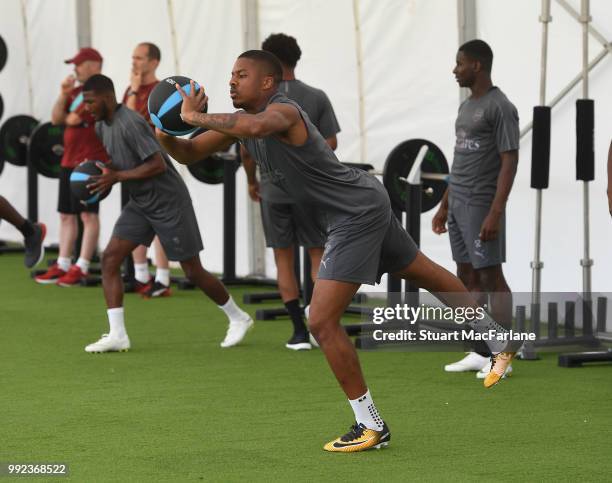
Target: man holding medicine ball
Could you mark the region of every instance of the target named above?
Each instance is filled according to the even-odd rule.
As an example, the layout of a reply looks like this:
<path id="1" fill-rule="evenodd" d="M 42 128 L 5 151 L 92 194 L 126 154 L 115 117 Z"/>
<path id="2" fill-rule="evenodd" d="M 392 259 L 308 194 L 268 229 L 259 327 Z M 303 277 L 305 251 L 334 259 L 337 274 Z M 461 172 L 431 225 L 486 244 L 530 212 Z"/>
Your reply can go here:
<path id="1" fill-rule="evenodd" d="M 94 192 L 105 191 L 118 181 L 123 183 L 129 188 L 130 200 L 123 208 L 104 253 L 102 261 L 103 285 L 110 331 L 84 349 L 88 352 L 124 351 L 130 349 L 130 341 L 125 328 L 123 302 L 123 289 L 120 268 L 122 261 L 139 245 L 149 246 L 154 236 L 158 236 L 169 259 L 179 261 L 188 279 L 197 286 L 224 311 L 229 321 L 229 328 L 221 347 L 229 347 L 239 343 L 253 324 L 251 317 L 237 306 L 222 283 L 203 268 L 200 261 L 199 254 L 203 247 L 196 218 L 186 185 L 159 144 L 152 130 L 144 118 L 135 112 L 116 102 L 114 85 L 108 77 L 96 74 L 86 82 L 83 89 L 86 107 L 96 120 L 96 132 L 106 148 L 111 158 L 111 163 L 89 188 Z"/>
<path id="2" fill-rule="evenodd" d="M 278 187 L 293 196 L 296 202 L 316 206 L 327 214 L 327 242 L 312 296 L 309 318 L 309 327 L 323 351 L 332 370 L 349 401 L 356 422 L 346 434 L 325 444 L 324 450 L 335 452 L 352 452 L 387 446 L 390 440 L 389 429 L 379 414 L 364 379 L 356 351 L 340 322 L 340 318 L 362 283 L 375 284 L 384 273 L 392 273 L 434 293 L 449 307 L 478 307 L 476 302 L 458 278 L 426 257 L 418 248 L 392 212 L 389 197 L 383 185 L 372 175 L 341 164 L 325 140 L 299 105 L 277 91 L 282 78 L 282 68 L 277 58 L 271 53 L 259 50 L 251 50 L 240 54 L 231 72 L 230 93 L 234 106 L 240 110 L 234 113 L 208 114 L 200 112 L 208 99 L 202 91 L 195 92 L 193 80 L 188 94 L 177 85 L 182 97 L 181 116 L 186 123 L 209 130 L 192 139 L 184 139 L 158 134 L 163 146 L 180 162 L 188 164 L 227 147 L 237 140 L 246 145 L 260 167 L 278 173 L 274 180 Z M 494 356 L 493 369 L 485 381 L 485 388 L 497 384 L 514 355 L 514 348 L 505 342 L 489 342 Z M 469 321 L 470 325 L 479 332 L 507 332 L 485 313 L 482 319 Z"/>

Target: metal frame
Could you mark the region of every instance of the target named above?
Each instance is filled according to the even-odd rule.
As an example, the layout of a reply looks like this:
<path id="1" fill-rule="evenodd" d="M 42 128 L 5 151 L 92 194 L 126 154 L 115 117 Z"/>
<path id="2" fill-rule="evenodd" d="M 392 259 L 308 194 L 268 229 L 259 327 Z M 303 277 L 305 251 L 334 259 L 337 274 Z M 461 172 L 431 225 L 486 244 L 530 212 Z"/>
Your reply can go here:
<path id="1" fill-rule="evenodd" d="M 477 36 L 477 21 L 476 0 L 457 0 L 458 33 L 458 41 L 460 46 L 466 42 L 475 39 Z M 460 102 L 463 102 L 469 95 L 469 88 L 459 88 Z"/>
<path id="2" fill-rule="evenodd" d="M 78 0 L 75 2 L 76 12 L 77 44 L 78 48 L 86 47 L 91 45 L 91 5 L 90 0 Z"/>
<path id="3" fill-rule="evenodd" d="M 539 304 L 541 291 L 541 271 L 544 266 L 540 259 L 541 239 L 541 231 L 542 193 L 542 189 L 536 189 L 536 196 L 535 238 L 534 249 L 534 258 L 530 265 L 532 269 L 532 304 Z M 541 14 L 539 20 L 542 24 L 542 36 L 541 57 L 539 105 L 544 107 L 546 100 L 546 84 L 548 36 L 548 23 L 553 20 L 550 14 L 550 0 L 542 0 Z"/>
<path id="4" fill-rule="evenodd" d="M 361 22 L 359 6 L 359 0 L 353 0 L 352 5 L 355 33 L 355 47 L 356 61 L 357 83 L 359 105 L 359 128 L 360 150 L 360 159 L 363 160 L 367 159 L 367 140 L 365 115 L 364 94 L 363 55 L 361 36 Z"/>
<path id="5" fill-rule="evenodd" d="M 612 41 L 609 41 L 596 29 L 592 25 L 588 24 L 588 31 L 603 47 L 602 51 L 589 62 L 587 61 L 588 73 L 603 60 L 608 54 L 612 54 Z M 545 105 L 552 108 L 560 102 L 583 78 L 584 74 L 584 64 L 583 70 L 579 73 L 554 97 Z M 568 4 L 565 0 L 556 0 L 557 3 L 569 13 L 571 17 L 580 22 L 580 14 L 574 10 L 572 6 Z M 529 122 L 521 129 L 520 134 L 521 139 L 532 130 L 532 122 Z"/>
<path id="6" fill-rule="evenodd" d="M 588 80 L 589 72 L 605 58 L 608 53 L 612 53 L 612 43 L 606 40 L 604 36 L 591 25 L 591 17 L 589 13 L 589 0 L 581 0 L 581 12 L 579 13 L 565 0 L 555 0 L 572 18 L 582 24 L 582 71 L 568 83 L 549 103 L 545 102 L 546 95 L 548 30 L 548 23 L 553 19 L 550 15 L 550 0 L 542 0 L 542 13 L 539 20 L 542 24 L 542 48 L 540 83 L 540 105 L 545 105 L 552 108 L 560 102 L 578 83 L 582 81 L 582 98 L 588 98 Z M 584 252 L 580 263 L 583 269 L 583 296 L 586 300 L 590 300 L 591 294 L 591 268 L 593 261 L 590 257 L 589 195 L 589 189 L 588 182 L 583 182 L 583 224 Z M 532 272 L 532 303 L 539 303 L 541 290 L 540 284 L 543 265 L 540 259 L 541 218 L 542 196 L 541 190 L 537 190 L 536 197 L 536 215 L 534 259 L 531 263 Z M 589 33 L 604 47 L 602 51 L 590 61 L 588 55 Z M 532 128 L 533 124 L 530 122 L 521 129 L 521 138 L 527 134 Z"/>
<path id="7" fill-rule="evenodd" d="M 254 276 L 259 276 L 264 277 L 266 272 L 266 251 L 261 212 L 257 203 L 252 201 L 247 197 L 247 214 L 248 218 L 247 222 L 249 238 L 251 242 L 249 245 L 249 273 Z M 242 14 L 243 38 L 243 46 L 245 50 L 250 49 L 256 49 L 260 48 L 259 28 L 259 5 L 258 0 L 242 0 L 241 10 Z"/>

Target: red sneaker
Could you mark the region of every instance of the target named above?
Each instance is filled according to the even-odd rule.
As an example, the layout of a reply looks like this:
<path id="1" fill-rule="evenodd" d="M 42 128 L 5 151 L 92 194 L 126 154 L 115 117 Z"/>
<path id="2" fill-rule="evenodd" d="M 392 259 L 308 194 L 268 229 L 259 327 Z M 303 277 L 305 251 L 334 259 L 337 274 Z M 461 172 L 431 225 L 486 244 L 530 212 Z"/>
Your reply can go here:
<path id="1" fill-rule="evenodd" d="M 169 286 L 167 286 L 156 280 L 150 286 L 149 290 L 142 294 L 143 298 L 148 298 L 167 297 L 171 295 L 171 290 Z"/>
<path id="2" fill-rule="evenodd" d="M 58 265 L 54 264 L 43 274 L 36 276 L 35 279 L 36 282 L 42 284 L 52 284 L 56 283 L 58 279 L 66 274 L 65 270 L 60 269 Z"/>
<path id="3" fill-rule="evenodd" d="M 79 283 L 83 280 L 88 276 L 84 273 L 83 273 L 80 267 L 76 265 L 72 265 L 67 273 L 58 279 L 56 283 L 60 286 L 65 287 L 69 287 L 81 284 Z"/>
<path id="4" fill-rule="evenodd" d="M 141 282 L 135 279 L 134 292 L 143 295 L 149 291 L 153 283 L 153 277 L 151 277 L 148 282 L 144 283 Z"/>

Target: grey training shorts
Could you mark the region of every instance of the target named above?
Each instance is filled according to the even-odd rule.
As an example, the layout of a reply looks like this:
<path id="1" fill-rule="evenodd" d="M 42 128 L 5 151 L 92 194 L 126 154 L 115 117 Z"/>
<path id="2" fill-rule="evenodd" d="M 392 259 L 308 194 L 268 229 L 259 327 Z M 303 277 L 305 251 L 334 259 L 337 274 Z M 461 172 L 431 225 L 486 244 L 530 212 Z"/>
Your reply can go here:
<path id="1" fill-rule="evenodd" d="M 502 215 L 497 239 L 484 242 L 480 240 L 480 233 L 483 221 L 489 213 L 490 207 L 472 204 L 468 201 L 459 199 L 451 195 L 449 199 L 448 228 L 453 259 L 457 263 L 470 263 L 475 270 L 501 264 L 506 261 L 506 255 L 505 214 Z"/>
<path id="2" fill-rule="evenodd" d="M 138 244 L 149 246 L 157 234 L 169 260 L 178 261 L 184 261 L 198 255 L 203 246 L 195 213 L 191 201 L 188 199 L 173 208 L 159 212 L 148 212 L 144 210 L 131 200 L 124 207 L 115 225 L 112 236 L 121 239 L 129 240 Z"/>
<path id="3" fill-rule="evenodd" d="M 368 222 L 348 222 L 334 228 L 328 235 L 317 278 L 372 285 L 379 282 L 384 273 L 393 273 L 408 266 L 416 257 L 419 251 L 417 246 L 387 205 L 386 209 L 382 210 L 378 216 L 368 217 Z"/>

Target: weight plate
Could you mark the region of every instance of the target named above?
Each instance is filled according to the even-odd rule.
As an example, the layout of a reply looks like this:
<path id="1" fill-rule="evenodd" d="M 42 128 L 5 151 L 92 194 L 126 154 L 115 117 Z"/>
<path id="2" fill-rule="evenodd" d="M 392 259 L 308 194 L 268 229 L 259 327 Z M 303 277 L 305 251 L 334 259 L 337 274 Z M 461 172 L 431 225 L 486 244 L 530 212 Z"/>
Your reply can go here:
<path id="1" fill-rule="evenodd" d="M 403 179 L 407 178 L 418 153 L 421 147 L 426 144 L 429 148 L 421 166 L 421 172 L 428 173 L 449 174 L 448 164 L 442 151 L 433 143 L 424 139 L 411 139 L 401 143 L 393 149 L 386 159 L 383 175 L 383 181 L 394 207 L 406 212 L 407 184 Z M 447 188 L 447 181 L 422 179 L 422 207 L 421 212 L 425 212 L 434 208 L 441 200 Z"/>
<path id="2" fill-rule="evenodd" d="M 60 164 L 64 151 L 63 142 L 64 126 L 57 126 L 47 122 L 38 125 L 33 131 L 29 140 L 28 153 L 29 161 L 41 175 L 51 178 L 58 178 L 60 173 Z"/>
<path id="3" fill-rule="evenodd" d="M 197 162 L 188 165 L 188 169 L 192 175 L 198 180 L 207 184 L 223 184 L 225 164 L 237 158 L 229 150 L 216 153 Z M 199 128 L 190 135 L 190 140 L 207 130 L 205 129 Z M 236 168 L 238 167 L 238 163 L 234 163 Z"/>
<path id="4" fill-rule="evenodd" d="M 0 37 L 0 70 L 1 72 L 4 66 L 5 66 L 8 54 L 7 52 L 7 48 L 6 44 L 1 36 Z"/>
<path id="5" fill-rule="evenodd" d="M 27 163 L 27 146 L 30 135 L 39 122 L 36 119 L 28 115 L 18 115 L 7 119 L 0 129 L 0 157 L 4 160 L 12 164 L 19 166 L 25 166 Z"/>

